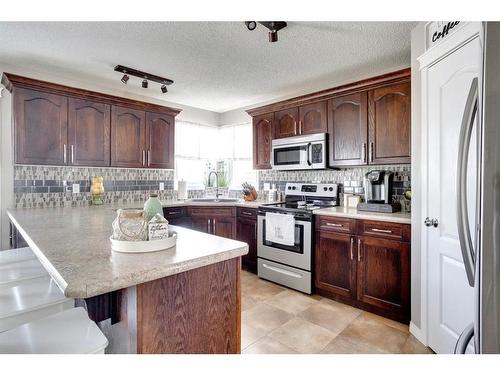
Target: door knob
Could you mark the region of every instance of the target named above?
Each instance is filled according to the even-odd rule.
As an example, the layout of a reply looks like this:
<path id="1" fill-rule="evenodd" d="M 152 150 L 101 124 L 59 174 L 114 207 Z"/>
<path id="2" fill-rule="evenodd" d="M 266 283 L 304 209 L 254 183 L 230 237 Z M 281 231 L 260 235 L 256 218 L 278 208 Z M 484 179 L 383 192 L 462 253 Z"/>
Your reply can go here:
<path id="1" fill-rule="evenodd" d="M 438 219 L 431 219 L 428 217 L 427 216 L 424 222 L 425 226 L 429 227 L 433 226 L 433 227 L 437 228 L 439 224 Z"/>

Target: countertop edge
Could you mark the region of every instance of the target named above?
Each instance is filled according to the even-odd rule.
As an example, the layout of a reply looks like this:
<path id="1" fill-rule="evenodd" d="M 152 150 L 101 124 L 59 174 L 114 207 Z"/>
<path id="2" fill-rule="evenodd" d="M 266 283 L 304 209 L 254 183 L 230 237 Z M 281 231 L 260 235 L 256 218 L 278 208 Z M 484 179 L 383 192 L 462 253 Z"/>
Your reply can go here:
<path id="1" fill-rule="evenodd" d="M 387 215 L 393 215 L 389 213 L 379 213 L 365 214 L 360 212 L 352 213 L 339 212 L 335 212 L 321 211 L 324 209 L 321 209 L 314 212 L 314 215 L 321 216 L 325 216 L 340 217 L 356 219 L 361 220 L 365 220 L 380 221 L 397 223 L 411 225 L 411 218 L 384 216 Z"/>

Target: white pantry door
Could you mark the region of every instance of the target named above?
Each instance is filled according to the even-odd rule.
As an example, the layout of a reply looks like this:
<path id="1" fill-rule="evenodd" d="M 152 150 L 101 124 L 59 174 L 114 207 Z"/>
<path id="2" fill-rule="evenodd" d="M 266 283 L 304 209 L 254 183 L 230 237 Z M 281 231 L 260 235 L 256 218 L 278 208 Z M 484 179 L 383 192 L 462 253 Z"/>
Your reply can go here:
<path id="1" fill-rule="evenodd" d="M 476 37 L 427 69 L 428 159 L 427 213 L 423 216 L 439 219 L 438 227 L 424 227 L 428 234 L 427 252 L 428 256 L 428 344 L 436 353 L 453 353 L 455 344 L 463 329 L 474 320 L 474 290 L 468 283 L 460 248 L 457 227 L 457 209 L 456 184 L 459 134 L 466 101 L 473 78 L 478 76 L 480 56 L 479 38 Z M 469 217 L 473 218 L 475 210 L 474 202 L 476 173 L 475 160 L 475 136 L 471 143 L 468 175 Z"/>

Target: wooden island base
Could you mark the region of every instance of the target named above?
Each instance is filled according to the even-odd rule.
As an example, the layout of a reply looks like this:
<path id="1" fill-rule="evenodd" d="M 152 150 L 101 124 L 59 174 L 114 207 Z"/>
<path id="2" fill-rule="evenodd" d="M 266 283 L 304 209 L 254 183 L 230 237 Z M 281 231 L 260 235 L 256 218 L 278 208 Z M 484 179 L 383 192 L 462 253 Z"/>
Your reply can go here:
<path id="1" fill-rule="evenodd" d="M 103 295 L 85 299 L 89 315 L 95 321 L 100 323 L 110 342 L 109 353 L 133 353 L 156 354 L 163 353 L 182 354 L 186 353 L 209 354 L 239 354 L 241 349 L 241 302 L 240 279 L 241 257 L 206 266 Z M 111 326 L 106 329 L 104 321 L 111 318 Z"/>

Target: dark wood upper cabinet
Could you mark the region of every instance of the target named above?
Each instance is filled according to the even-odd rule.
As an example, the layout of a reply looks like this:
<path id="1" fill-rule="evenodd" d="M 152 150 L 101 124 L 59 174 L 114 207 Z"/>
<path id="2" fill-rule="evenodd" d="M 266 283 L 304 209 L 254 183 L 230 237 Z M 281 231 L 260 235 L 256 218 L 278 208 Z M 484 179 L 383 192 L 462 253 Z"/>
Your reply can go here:
<path id="1" fill-rule="evenodd" d="M 328 126 L 329 140 L 330 166 L 338 166 L 361 165 L 367 164 L 367 154 L 368 150 L 367 139 L 368 132 L 367 111 L 367 91 L 342 96 L 329 100 L 328 105 Z"/>
<path id="2" fill-rule="evenodd" d="M 299 107 L 299 134 L 304 134 L 327 133 L 327 101 L 322 101 L 304 105 Z"/>
<path id="3" fill-rule="evenodd" d="M 82 99 L 69 98 L 68 129 L 69 164 L 73 165 L 92 166 L 110 166 L 110 124 L 111 112 L 110 105 L 104 104 Z"/>
<path id="4" fill-rule="evenodd" d="M 278 111 L 274 113 L 274 138 L 281 138 L 299 135 L 299 130 L 298 126 L 299 118 L 299 112 L 298 107 Z"/>
<path id="5" fill-rule="evenodd" d="M 410 135 L 411 123 L 411 91 L 410 82 L 405 82 L 378 88 L 369 91 L 369 163 L 374 164 L 397 163 L 411 163 L 410 153 L 411 139 Z"/>
<path id="6" fill-rule="evenodd" d="M 22 88 L 15 88 L 13 98 L 14 133 L 16 142 L 15 149 L 15 162 L 22 164 L 64 165 L 68 163 L 67 142 L 68 97 L 44 92 Z"/>
<path id="7" fill-rule="evenodd" d="M 111 134 L 111 165 L 119 167 L 144 167 L 146 163 L 146 139 L 145 112 L 117 106 L 112 106 Z"/>
<path id="8" fill-rule="evenodd" d="M 356 261 L 354 257 L 355 241 L 355 237 L 348 234 L 323 231 L 318 231 L 316 235 L 315 274 L 315 287 L 326 291 L 330 294 L 338 296 L 342 300 L 356 299 Z"/>
<path id="9" fill-rule="evenodd" d="M 273 113 L 271 113 L 253 117 L 253 163 L 254 169 L 271 169 L 271 144 L 273 137 Z"/>
<path id="10" fill-rule="evenodd" d="M 358 264 L 358 300 L 366 304 L 388 311 L 399 316 L 409 316 L 410 306 L 410 247 L 409 243 L 366 236 L 358 237 L 360 254 Z"/>
<path id="11" fill-rule="evenodd" d="M 148 148 L 147 153 L 147 166 L 153 168 L 159 168 L 174 169 L 174 148 L 175 126 L 174 117 L 169 115 L 146 112 L 146 131 Z"/>

